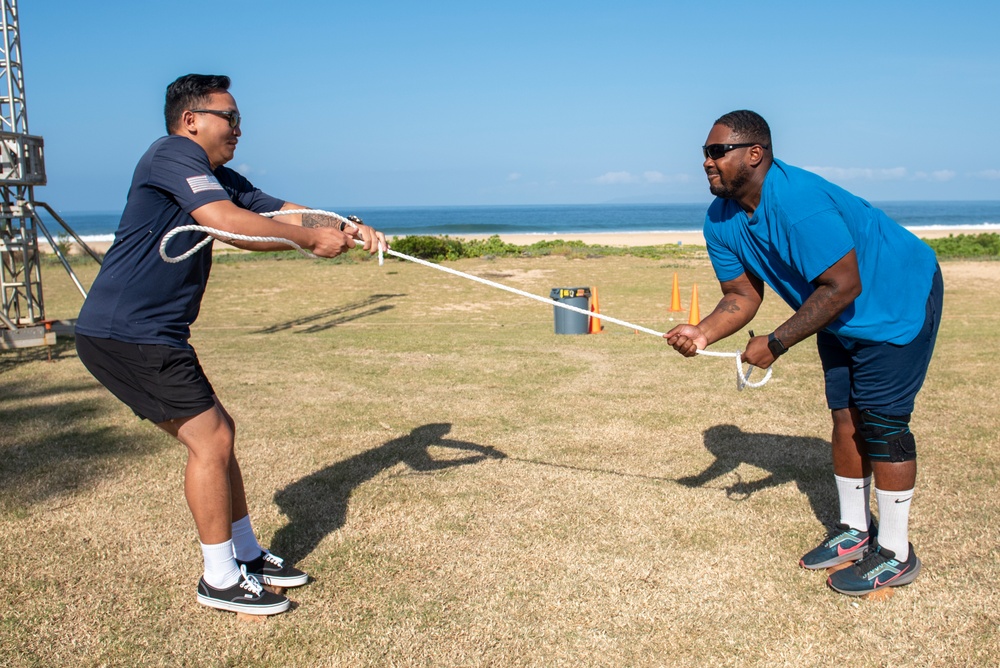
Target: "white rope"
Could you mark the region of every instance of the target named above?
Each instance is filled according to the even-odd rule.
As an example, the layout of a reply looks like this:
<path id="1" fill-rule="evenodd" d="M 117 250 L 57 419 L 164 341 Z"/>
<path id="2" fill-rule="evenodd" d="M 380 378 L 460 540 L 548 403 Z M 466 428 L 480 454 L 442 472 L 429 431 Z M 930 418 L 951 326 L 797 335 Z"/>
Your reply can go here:
<path id="1" fill-rule="evenodd" d="M 293 241 L 285 238 L 242 235 L 199 225 L 189 225 L 175 228 L 166 234 L 161 241 L 159 252 L 163 260 L 169 263 L 178 263 L 187 259 L 217 237 L 250 242 L 279 243 L 290 246 L 306 257 L 320 258 L 314 254 L 303 249 Z M 380 242 L 378 249 L 380 266 L 383 262 L 383 253 L 431 268 L 538 301 L 662 338 L 664 333 L 622 320 L 560 302 L 440 265 L 383 247 Z M 750 364 L 744 372 L 741 351 L 733 353 L 702 350 L 698 349 L 696 354 L 717 357 L 733 357 L 736 363 L 737 389 L 741 391 L 746 387 L 758 388 L 767 383 L 772 374 L 772 368 L 767 369 L 764 377 L 759 381 L 751 382 L 750 377 L 755 367 Z M 177 234 L 190 231 L 204 232 L 207 236 L 190 250 L 176 257 L 169 256 L 166 252 L 167 243 Z M 298 214 L 314 214 L 328 216 L 357 229 L 357 225 L 352 221 L 333 212 L 315 209 L 294 209 L 259 214 L 267 217 Z"/>

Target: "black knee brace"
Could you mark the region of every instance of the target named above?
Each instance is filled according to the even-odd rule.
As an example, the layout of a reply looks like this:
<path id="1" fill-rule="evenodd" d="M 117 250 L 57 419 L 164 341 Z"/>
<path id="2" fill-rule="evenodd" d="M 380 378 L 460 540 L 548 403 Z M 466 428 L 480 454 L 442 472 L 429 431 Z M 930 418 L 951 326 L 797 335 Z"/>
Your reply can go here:
<path id="1" fill-rule="evenodd" d="M 883 416 L 863 409 L 861 413 L 862 421 L 861 434 L 866 444 L 868 456 L 874 461 L 902 462 L 916 460 L 915 439 L 909 428 L 910 415 L 898 416 Z"/>

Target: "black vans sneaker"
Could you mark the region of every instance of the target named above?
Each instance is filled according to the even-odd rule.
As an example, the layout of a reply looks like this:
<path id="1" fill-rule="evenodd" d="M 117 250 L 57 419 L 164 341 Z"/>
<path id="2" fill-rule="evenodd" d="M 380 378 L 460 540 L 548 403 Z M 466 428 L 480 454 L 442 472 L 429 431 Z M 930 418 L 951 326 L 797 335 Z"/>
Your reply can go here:
<path id="1" fill-rule="evenodd" d="M 237 564 L 246 568 L 246 572 L 264 584 L 279 587 L 294 587 L 303 585 L 308 582 L 309 576 L 301 570 L 285 565 L 283 559 L 265 550 L 262 554 L 255 559 L 247 562 L 237 560 Z"/>
<path id="2" fill-rule="evenodd" d="M 203 578 L 199 579 L 198 590 L 198 602 L 210 607 L 253 615 L 273 615 L 286 611 L 290 605 L 290 601 L 284 596 L 267 591 L 253 575 L 248 574 L 246 567 L 241 565 L 240 569 L 241 573 L 240 581 L 231 587 L 224 589 L 217 589 L 207 584 Z"/>

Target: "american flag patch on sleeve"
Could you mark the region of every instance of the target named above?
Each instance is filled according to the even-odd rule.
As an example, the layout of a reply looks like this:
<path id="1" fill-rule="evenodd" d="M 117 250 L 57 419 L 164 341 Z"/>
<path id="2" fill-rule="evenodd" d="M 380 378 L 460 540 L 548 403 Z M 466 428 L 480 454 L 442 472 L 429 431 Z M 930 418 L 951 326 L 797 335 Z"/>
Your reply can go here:
<path id="1" fill-rule="evenodd" d="M 213 175 L 200 175 L 187 178 L 186 180 L 190 187 L 193 193 L 197 194 L 201 192 L 213 190 L 224 190 L 222 186 Z"/>

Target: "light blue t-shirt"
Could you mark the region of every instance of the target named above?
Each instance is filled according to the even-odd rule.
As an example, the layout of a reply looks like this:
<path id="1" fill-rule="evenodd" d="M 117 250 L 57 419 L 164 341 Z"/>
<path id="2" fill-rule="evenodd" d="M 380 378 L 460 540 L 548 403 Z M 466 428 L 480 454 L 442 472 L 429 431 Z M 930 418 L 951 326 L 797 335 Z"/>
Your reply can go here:
<path id="1" fill-rule="evenodd" d="M 849 348 L 856 341 L 904 345 L 913 340 L 925 320 L 925 307 L 937 263 L 935 254 L 928 245 L 866 201 L 812 173 L 774 160 L 765 178 L 758 207 L 750 218 L 734 200 L 718 198 L 708 208 L 704 230 L 707 247 L 717 278 L 724 283 L 746 272 L 760 278 L 794 309 L 798 309 L 815 290 L 812 281 L 852 250 L 856 251 L 862 287 L 861 295 L 825 329 L 839 337 Z"/>

